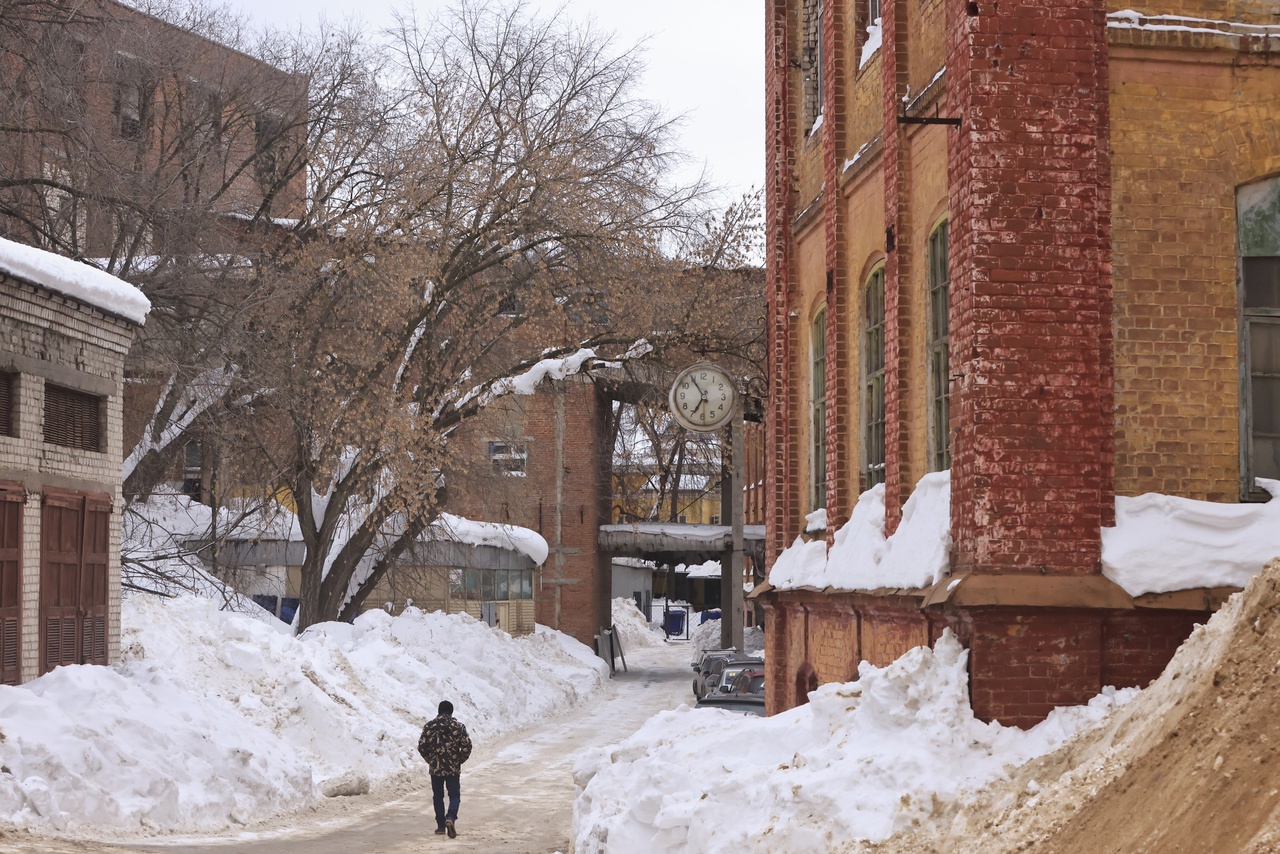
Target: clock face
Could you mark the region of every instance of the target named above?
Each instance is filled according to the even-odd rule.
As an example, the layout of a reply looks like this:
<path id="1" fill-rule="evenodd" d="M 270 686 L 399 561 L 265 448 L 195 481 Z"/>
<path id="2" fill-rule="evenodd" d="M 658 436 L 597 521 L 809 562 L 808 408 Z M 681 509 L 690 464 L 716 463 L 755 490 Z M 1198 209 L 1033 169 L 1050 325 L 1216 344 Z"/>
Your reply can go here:
<path id="1" fill-rule="evenodd" d="M 669 397 L 669 402 L 672 412 L 683 425 L 695 431 L 708 432 L 718 429 L 729 421 L 734 411 L 736 392 L 732 378 L 722 369 L 708 363 L 700 363 L 682 371 L 673 384 Z"/>

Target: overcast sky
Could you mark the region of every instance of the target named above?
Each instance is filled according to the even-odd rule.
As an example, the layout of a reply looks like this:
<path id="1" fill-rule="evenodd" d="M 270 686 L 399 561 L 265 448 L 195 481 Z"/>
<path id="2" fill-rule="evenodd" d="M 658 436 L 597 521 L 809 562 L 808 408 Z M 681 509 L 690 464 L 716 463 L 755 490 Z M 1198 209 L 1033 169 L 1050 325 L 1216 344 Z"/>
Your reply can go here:
<path id="1" fill-rule="evenodd" d="M 763 113 L 764 23 L 763 0 L 535 0 L 527 4 L 540 14 L 551 14 L 560 6 L 571 19 L 593 19 L 602 29 L 616 33 L 620 47 L 644 42 L 647 70 L 642 84 L 645 96 L 661 104 L 669 114 L 686 116 L 680 143 L 699 165 L 705 163 L 714 182 L 727 187 L 735 195 L 763 184 Z M 408 7 L 398 0 L 225 0 L 257 24 L 284 27 L 315 24 L 321 15 L 334 22 L 354 17 L 374 29 L 391 25 L 391 9 Z M 449 0 L 416 0 L 419 13 L 429 13 L 448 4 Z"/>

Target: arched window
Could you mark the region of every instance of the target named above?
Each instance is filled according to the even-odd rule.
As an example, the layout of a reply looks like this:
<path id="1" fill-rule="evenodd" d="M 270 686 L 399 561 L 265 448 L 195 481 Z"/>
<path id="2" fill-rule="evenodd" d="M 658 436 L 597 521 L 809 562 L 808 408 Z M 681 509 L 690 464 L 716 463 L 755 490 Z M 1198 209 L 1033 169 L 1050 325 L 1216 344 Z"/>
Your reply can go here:
<path id="1" fill-rule="evenodd" d="M 1253 478 L 1280 479 L 1280 177 L 1239 188 L 1237 193 L 1238 243 L 1240 254 L 1241 341 L 1243 390 L 1241 419 L 1242 491 L 1245 497 L 1258 494 Z"/>
<path id="2" fill-rule="evenodd" d="M 870 275 L 864 290 L 862 374 L 863 470 L 863 490 L 885 481 L 885 335 L 884 270 L 882 266 Z"/>
<path id="3" fill-rule="evenodd" d="M 811 328 L 811 417 L 810 422 L 811 434 L 812 510 L 826 507 L 826 425 L 827 417 L 826 352 L 826 313 L 825 309 L 818 311 Z"/>
<path id="4" fill-rule="evenodd" d="M 944 220 L 930 236 L 927 249 L 927 274 L 928 298 L 927 338 L 929 416 L 928 433 L 930 469 L 934 471 L 949 469 L 951 458 L 949 420 L 949 316 L 948 245 L 948 223 Z"/>
<path id="5" fill-rule="evenodd" d="M 796 677 L 795 688 L 795 706 L 806 705 L 809 701 L 809 693 L 817 689 L 820 683 L 813 666 L 806 662 L 801 667 Z"/>

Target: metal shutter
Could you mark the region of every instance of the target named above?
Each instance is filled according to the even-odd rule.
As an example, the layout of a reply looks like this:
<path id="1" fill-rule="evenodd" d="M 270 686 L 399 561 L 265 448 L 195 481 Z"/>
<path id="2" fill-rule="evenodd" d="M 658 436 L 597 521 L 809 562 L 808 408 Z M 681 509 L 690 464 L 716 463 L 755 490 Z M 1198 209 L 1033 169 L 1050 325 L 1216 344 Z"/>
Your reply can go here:
<path id="1" fill-rule="evenodd" d="M 46 383 L 45 388 L 44 423 L 44 439 L 47 443 L 89 451 L 101 451 L 101 400 L 98 396 Z"/>

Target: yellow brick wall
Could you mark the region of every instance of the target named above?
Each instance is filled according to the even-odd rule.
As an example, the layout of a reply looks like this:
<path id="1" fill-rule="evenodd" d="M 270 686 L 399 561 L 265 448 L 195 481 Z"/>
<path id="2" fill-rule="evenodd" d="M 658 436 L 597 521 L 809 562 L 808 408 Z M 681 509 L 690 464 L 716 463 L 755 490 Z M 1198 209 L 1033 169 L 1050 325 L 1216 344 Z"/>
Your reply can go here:
<path id="1" fill-rule="evenodd" d="M 1132 47 L 1114 42 L 1130 34 L 1113 32 L 1111 62 L 1116 360 L 1117 494 L 1131 495 L 1153 491 L 1229 502 L 1239 497 L 1239 399 L 1236 235 L 1234 206 L 1236 186 L 1280 171 L 1280 146 L 1275 117 L 1280 98 L 1280 68 L 1237 67 L 1233 52 Z"/>
<path id="2" fill-rule="evenodd" d="M 1134 10 L 1146 16 L 1165 15 L 1174 15 L 1213 20 L 1265 24 L 1277 24 L 1277 9 L 1274 0 L 1161 0 L 1155 3 L 1135 4 L 1122 1 L 1109 4 L 1108 11 Z"/>
<path id="3" fill-rule="evenodd" d="M 880 136 L 882 125 L 882 100 L 883 96 L 881 51 L 877 51 L 863 68 L 858 68 L 858 53 L 852 53 L 846 68 L 850 79 L 847 85 L 848 103 L 845 116 L 847 129 L 847 150 L 843 155 L 841 164 L 853 158 L 863 147 Z"/>
<path id="4" fill-rule="evenodd" d="M 908 78 L 911 97 L 919 94 L 931 81 L 937 73 L 946 63 L 945 24 L 945 3 L 941 0 L 918 0 L 908 5 L 908 37 L 909 41 Z"/>

